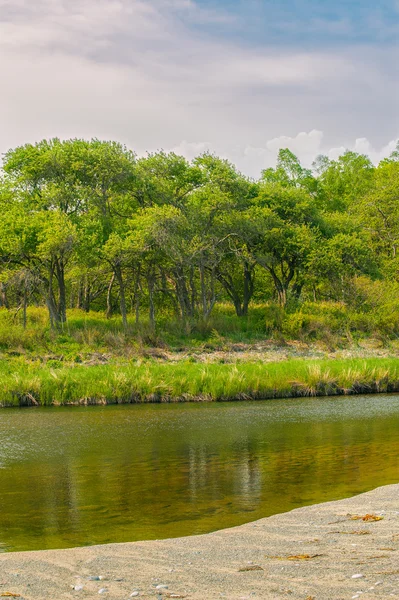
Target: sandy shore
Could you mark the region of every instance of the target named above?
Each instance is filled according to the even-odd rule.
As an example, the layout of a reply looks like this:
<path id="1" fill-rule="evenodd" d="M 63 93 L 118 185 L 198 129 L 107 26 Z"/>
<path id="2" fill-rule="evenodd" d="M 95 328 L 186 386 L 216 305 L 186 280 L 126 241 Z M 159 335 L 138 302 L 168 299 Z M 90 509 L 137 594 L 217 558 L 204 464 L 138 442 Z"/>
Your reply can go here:
<path id="1" fill-rule="evenodd" d="M 110 600 L 123 600 L 136 597 L 162 600 L 168 598 L 244 600 L 249 599 L 336 600 L 385 598 L 399 598 L 399 484 L 382 487 L 350 499 L 310 506 L 234 528 L 200 536 L 125 544 L 116 544 L 64 550 L 0 554 L 0 597 L 7 597 L 7 592 L 18 594 L 21 600 L 55 600 L 105 597 Z M 381 516 L 381 520 L 362 520 L 365 515 Z"/>

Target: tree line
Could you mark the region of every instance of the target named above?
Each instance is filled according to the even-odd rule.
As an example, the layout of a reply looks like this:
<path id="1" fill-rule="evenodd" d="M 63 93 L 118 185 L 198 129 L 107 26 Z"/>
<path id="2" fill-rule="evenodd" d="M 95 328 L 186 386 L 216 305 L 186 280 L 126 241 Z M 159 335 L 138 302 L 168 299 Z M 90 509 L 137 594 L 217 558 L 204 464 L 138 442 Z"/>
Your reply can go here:
<path id="1" fill-rule="evenodd" d="M 209 318 L 216 301 L 231 302 L 238 317 L 247 315 L 251 301 L 273 301 L 284 307 L 307 299 L 347 302 L 352 280 L 359 275 L 396 281 L 398 277 L 399 209 L 399 148 L 376 167 L 367 156 L 347 151 L 335 161 L 320 155 L 310 169 L 305 168 L 289 149 L 280 150 L 275 168 L 265 169 L 258 180 L 249 179 L 227 161 L 207 152 L 191 161 L 172 153 L 159 152 L 141 157 L 117 142 L 51 139 L 9 150 L 4 156 L 0 185 L 0 305 L 22 309 L 26 323 L 26 306 L 46 304 L 53 328 L 67 321 L 67 307 L 107 311 L 107 316 L 120 312 L 125 329 L 131 312 L 138 324 L 144 313 L 154 327 L 158 311 L 168 309 L 182 321 Z"/>

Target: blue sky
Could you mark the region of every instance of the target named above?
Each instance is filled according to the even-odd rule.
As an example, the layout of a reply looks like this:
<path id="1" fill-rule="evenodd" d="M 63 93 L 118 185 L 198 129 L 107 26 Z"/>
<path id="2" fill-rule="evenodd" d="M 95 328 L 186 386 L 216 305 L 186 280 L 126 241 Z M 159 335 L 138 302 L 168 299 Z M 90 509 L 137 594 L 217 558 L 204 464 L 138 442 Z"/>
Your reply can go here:
<path id="1" fill-rule="evenodd" d="M 2 92 L 0 96 L 0 153 L 16 145 L 49 137 L 95 137 L 120 140 L 141 154 L 161 148 L 181 153 L 190 158 L 207 149 L 233 160 L 245 172 L 256 177 L 262 168 L 273 164 L 279 148 L 289 146 L 308 165 L 320 151 L 334 157 L 347 148 L 367 153 L 376 161 L 391 151 L 399 135 L 399 0 L 366 1 L 338 0 L 334 2 L 305 0 L 48 0 L 0 0 L 0 68 L 2 75 Z"/>
<path id="2" fill-rule="evenodd" d="M 345 43 L 354 44 L 374 43 L 378 44 L 396 42 L 398 34 L 398 4 L 390 0 L 371 1 L 367 0 L 336 0 L 332 2 L 327 0 L 223 0 L 217 2 L 213 0 L 198 0 L 198 5 L 209 11 L 217 10 L 220 14 L 224 13 L 226 17 L 224 25 L 222 19 L 211 28 L 228 37 L 232 36 L 252 44 L 261 44 L 283 46 L 292 46 L 301 45 L 307 48 L 325 47 Z"/>

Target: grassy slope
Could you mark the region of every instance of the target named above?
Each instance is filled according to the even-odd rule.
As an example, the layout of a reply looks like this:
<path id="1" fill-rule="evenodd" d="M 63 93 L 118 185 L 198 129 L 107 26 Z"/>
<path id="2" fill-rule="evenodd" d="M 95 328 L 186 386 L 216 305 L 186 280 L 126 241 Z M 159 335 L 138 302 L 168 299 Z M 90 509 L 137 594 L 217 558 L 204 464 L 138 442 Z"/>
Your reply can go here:
<path id="1" fill-rule="evenodd" d="M 201 400 L 230 400 L 369 392 L 399 391 L 399 358 L 389 358 L 390 350 L 387 357 L 358 358 L 364 353 L 357 347 L 356 358 L 311 360 L 292 358 L 289 352 L 276 358 L 264 351 L 237 353 L 237 360 L 230 351 L 237 345 L 263 344 L 270 335 L 262 308 L 253 311 L 249 319 L 238 319 L 232 315 L 216 311 L 212 321 L 205 326 L 195 326 L 184 330 L 165 318 L 159 333 L 153 334 L 145 325 L 138 331 L 132 326 L 128 335 L 123 334 L 119 318 L 107 320 L 101 315 L 93 313 L 86 315 L 79 311 L 70 311 L 68 324 L 62 333 L 54 334 L 48 328 L 46 311 L 42 309 L 30 309 L 27 329 L 23 330 L 12 312 L 0 310 L 0 406 L 67 404 Z M 331 343 L 331 333 L 319 330 L 322 334 L 316 342 L 325 348 Z M 313 355 L 328 355 L 325 351 Z M 335 341 L 342 344 L 342 336 Z"/>

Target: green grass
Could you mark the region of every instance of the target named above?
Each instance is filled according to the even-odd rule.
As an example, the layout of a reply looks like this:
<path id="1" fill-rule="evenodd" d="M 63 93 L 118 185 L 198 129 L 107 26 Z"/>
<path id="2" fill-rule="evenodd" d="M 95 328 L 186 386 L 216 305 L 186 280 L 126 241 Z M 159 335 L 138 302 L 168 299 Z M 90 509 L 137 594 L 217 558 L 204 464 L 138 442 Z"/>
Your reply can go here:
<path id="1" fill-rule="evenodd" d="M 67 323 L 58 333 L 50 330 L 46 309 L 42 308 L 29 308 L 26 330 L 21 326 L 19 314 L 0 308 L 0 406 L 179 401 L 215 401 L 399 391 L 399 358 L 364 358 L 311 360 L 295 358 L 278 362 L 264 362 L 263 350 L 251 354 L 252 345 L 273 340 L 270 347 L 284 348 L 285 341 L 294 340 L 324 349 L 315 356 L 327 356 L 330 349 L 349 348 L 352 356 L 366 356 L 368 351 L 361 346 L 361 341 L 369 343 L 370 348 L 384 348 L 383 357 L 397 354 L 394 312 L 389 320 L 391 329 L 382 327 L 378 314 L 355 314 L 339 303 L 305 303 L 295 312 L 282 312 L 277 306 L 264 304 L 251 307 L 249 317 L 239 319 L 228 305 L 218 305 L 208 322 L 178 323 L 169 313 L 160 314 L 155 332 L 144 322 L 136 329 L 132 318 L 127 332 L 123 331 L 120 317 L 107 318 L 101 313 L 69 310 Z M 287 356 L 298 356 L 295 347 Z M 271 356 L 276 361 L 285 355 Z M 231 350 L 244 350 L 243 355 Z"/>
<path id="2" fill-rule="evenodd" d="M 51 331 L 46 309 L 42 307 L 28 309 L 27 328 L 22 329 L 21 314 L 11 310 L 0 309 L 0 353 L 16 355 L 21 354 L 34 358 L 51 354 L 61 356 L 66 360 L 80 359 L 93 352 L 105 352 L 113 355 L 130 357 L 142 354 L 143 350 L 156 347 L 172 351 L 191 350 L 222 350 L 233 344 L 252 344 L 270 338 L 280 343 L 286 340 L 296 340 L 306 343 L 321 343 L 330 349 L 348 347 L 370 337 L 386 345 L 399 339 L 399 310 L 385 311 L 354 312 L 342 304 L 329 302 L 313 303 L 305 302 L 295 311 L 283 311 L 274 304 L 260 304 L 251 306 L 248 317 L 237 317 L 232 307 L 226 304 L 217 304 L 209 320 L 205 322 L 195 318 L 184 323 L 178 321 L 174 315 L 165 310 L 157 315 L 157 325 L 154 331 L 144 317 L 139 327 L 135 326 L 133 316 L 129 316 L 128 330 L 124 332 L 120 316 L 115 316 L 108 320 L 102 312 L 84 312 L 76 309 L 68 310 L 68 322 L 58 332 Z"/>
<path id="3" fill-rule="evenodd" d="M 144 318 L 137 328 L 131 315 L 128 319 L 129 326 L 127 333 L 123 330 L 121 317 L 117 315 L 108 320 L 102 312 L 85 312 L 76 309 L 68 310 L 68 321 L 60 331 L 51 331 L 46 310 L 40 307 L 28 309 L 27 328 L 23 329 L 20 314 L 15 315 L 15 311 L 0 309 L 0 351 L 36 356 L 40 354 L 61 354 L 72 360 L 74 355 L 100 351 L 122 355 L 139 353 L 145 348 L 159 347 L 174 350 L 208 347 L 212 349 L 227 343 L 241 342 L 248 343 L 263 339 L 272 332 L 274 325 L 266 320 L 267 306 L 261 305 L 253 308 L 250 315 L 239 319 L 228 305 L 218 305 L 210 319 L 206 322 L 194 320 L 184 323 L 178 322 L 174 316 L 165 311 L 158 316 L 155 332 Z"/>
<path id="4" fill-rule="evenodd" d="M 223 401 L 362 393 L 388 392 L 399 391 L 399 359 L 310 360 L 292 360 L 275 363 L 208 364 L 187 362 L 174 363 L 159 363 L 147 360 L 118 365 L 107 365 L 60 367 L 31 363 L 23 364 L 19 361 L 1 361 L 0 366 L 0 406 L 93 404 L 183 401 Z"/>

